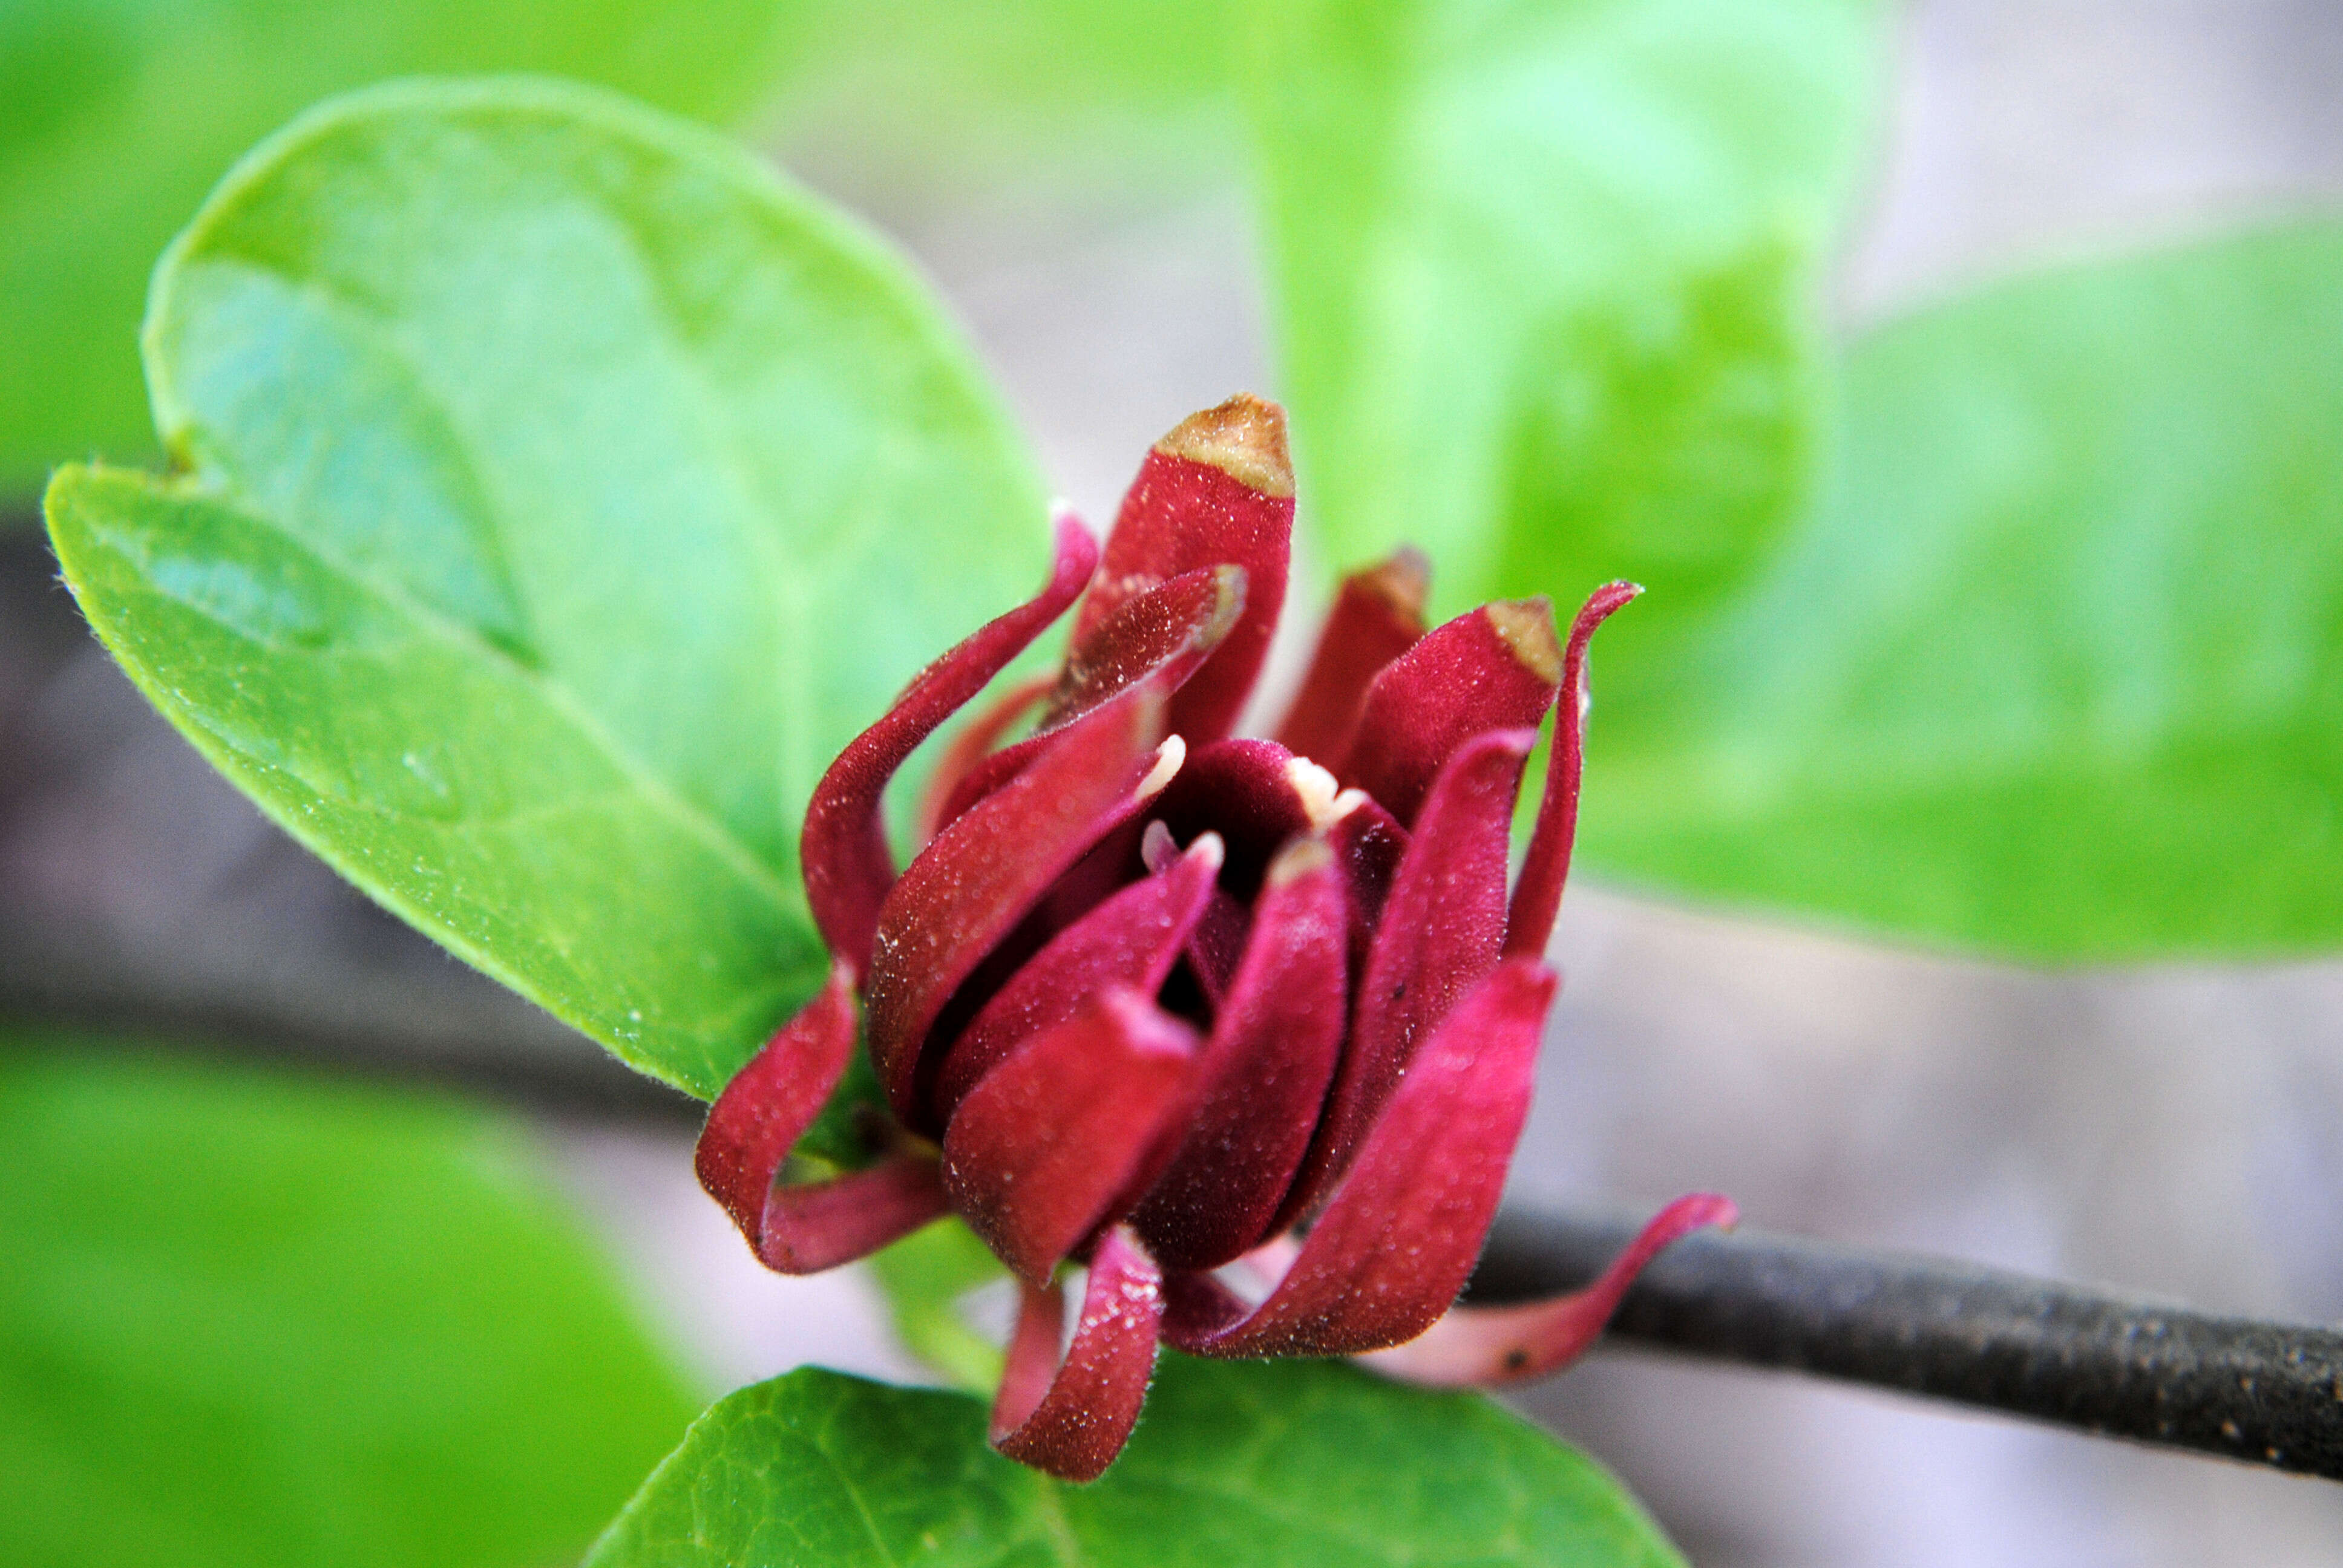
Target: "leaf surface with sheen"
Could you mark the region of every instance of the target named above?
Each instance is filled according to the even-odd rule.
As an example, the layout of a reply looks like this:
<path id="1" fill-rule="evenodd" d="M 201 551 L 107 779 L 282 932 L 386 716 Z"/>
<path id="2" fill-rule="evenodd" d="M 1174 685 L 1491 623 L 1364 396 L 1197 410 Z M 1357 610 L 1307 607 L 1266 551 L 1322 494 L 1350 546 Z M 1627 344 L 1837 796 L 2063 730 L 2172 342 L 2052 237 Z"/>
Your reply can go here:
<path id="1" fill-rule="evenodd" d="M 1607 873 L 1731 903 L 1801 911 L 1871 932 L 2051 961 L 2259 957 L 2333 950 L 2343 938 L 2343 225 L 2306 225 L 2012 281 L 1878 329 L 1855 347 L 1845 376 L 1844 454 L 1822 508 L 1746 597 L 1722 614 L 1666 694 L 1648 693 L 1612 648 L 1598 680 L 1584 827 L 1587 860 Z"/>
<path id="2" fill-rule="evenodd" d="M 307 116 L 246 160 L 175 246 L 158 276 L 146 340 L 159 427 L 186 474 L 165 481 L 102 467 L 63 470 L 47 498 L 53 538 L 85 613 L 151 699 L 274 817 L 386 905 L 651 1073 L 708 1096 L 824 972 L 794 863 L 798 822 L 820 770 L 935 650 L 1026 594 L 1046 561 L 1043 500 L 1008 421 L 967 352 L 922 291 L 879 246 L 719 138 L 578 87 L 512 82 L 399 85 L 358 94 Z"/>
<path id="3" fill-rule="evenodd" d="M 728 123 L 756 104 L 775 62 L 779 25 L 803 0 L 675 0 L 654 7 L 606 0 L 10 0 L 0 14 L 0 501 L 34 495 L 50 465 L 98 453 L 135 460 L 154 447 L 137 361 L 137 326 L 149 272 L 165 244 L 241 152 L 299 110 L 327 95 L 387 76 L 422 73 L 538 70 L 606 84 L 664 108 Z"/>
<path id="4" fill-rule="evenodd" d="M 1134 1440 L 1099 1483 L 1070 1487 L 996 1455 L 985 1445 L 985 1406 L 966 1395 L 890 1387 L 810 1368 L 738 1392 L 712 1408 L 627 1508 L 588 1559 L 589 1568 L 703 1568 L 752 1563 L 765 1568 L 1017 1564 L 1121 1568 L 1226 1563 L 1255 1568 L 1321 1568 L 1330 1563 L 1446 1568 L 1682 1568 L 1682 1560 L 1616 1483 L 1591 1462 L 1477 1395 L 1423 1392 L 1332 1362 L 1210 1363 L 1166 1354 Z"/>

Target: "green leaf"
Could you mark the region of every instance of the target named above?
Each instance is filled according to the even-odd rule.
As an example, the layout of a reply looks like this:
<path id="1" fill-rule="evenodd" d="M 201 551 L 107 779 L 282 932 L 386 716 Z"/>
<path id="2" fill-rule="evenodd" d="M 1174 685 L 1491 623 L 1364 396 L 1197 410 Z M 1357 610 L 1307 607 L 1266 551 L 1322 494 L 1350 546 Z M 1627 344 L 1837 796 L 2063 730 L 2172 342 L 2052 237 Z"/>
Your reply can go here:
<path id="1" fill-rule="evenodd" d="M 689 1422 L 693 1404 L 508 1124 L 445 1101 L 125 1052 L 72 1054 L 65 1040 L 16 1036 L 0 1058 L 0 1561 L 22 1567 L 523 1568 L 571 1560 Z"/>
<path id="2" fill-rule="evenodd" d="M 414 73 L 537 70 L 605 83 L 671 109 L 729 122 L 757 102 L 776 63 L 779 25 L 802 0 L 688 0 L 651 6 L 610 0 L 10 0 L 0 22 L 0 498 L 32 493 L 51 464 L 99 452 L 136 459 L 153 448 L 136 357 L 136 327 L 153 259 L 235 157 L 298 110 L 327 95 L 387 76 Z"/>
<path id="3" fill-rule="evenodd" d="M 1305 495 L 1339 567 L 1413 542 L 1430 553 L 1443 613 L 1501 593 L 1576 598 L 1604 579 L 1631 576 L 1654 589 L 1650 604 L 1607 636 L 1615 656 L 1741 582 L 1808 496 L 1820 423 L 1824 341 L 1814 297 L 1865 126 L 1879 43 L 1871 0 L 1760 0 L 1723 7 L 1700 0 L 1411 0 L 1374 6 L 1288 0 L 1262 6 L 1248 92 L 1261 150 L 1277 324 Z"/>
<path id="4" fill-rule="evenodd" d="M 1796 910 L 1874 931 L 2054 960 L 2262 956 L 2333 950 L 2343 935 L 2343 226 L 2299 226 L 2014 282 L 1877 331 L 1855 349 L 1845 376 L 1845 456 L 1826 504 L 1746 599 L 1721 618 L 1666 700 L 1614 700 L 1601 684 L 1584 823 L 1590 859 L 1604 870 L 1718 900 Z"/>
<path id="5" fill-rule="evenodd" d="M 388 907 L 649 1071 L 708 1096 L 818 980 L 826 963 L 802 903 L 794 847 L 807 794 L 831 756 L 949 641 L 1030 592 L 1047 566 L 1043 500 L 1007 419 L 959 338 L 891 256 L 724 141 L 578 87 L 515 82 L 374 88 L 307 116 L 242 165 L 174 247 L 159 273 L 146 341 L 158 422 L 184 477 L 68 467 L 47 498 L 59 558 L 90 621 L 154 702 L 275 818 Z"/>
<path id="6" fill-rule="evenodd" d="M 1019 1564 L 1120 1568 L 1221 1563 L 1268 1568 L 1360 1564 L 1681 1568 L 1681 1559 L 1615 1483 L 1596 1465 L 1478 1396 L 1410 1391 L 1336 1363 L 1206 1363 L 1168 1355 L 1132 1444 L 1101 1481 L 1083 1488 L 1061 1484 L 997 1456 L 985 1446 L 985 1406 L 966 1395 L 889 1387 L 810 1368 L 736 1393 L 712 1408 L 649 1480 L 588 1558 L 590 1568 L 659 1568 Z"/>

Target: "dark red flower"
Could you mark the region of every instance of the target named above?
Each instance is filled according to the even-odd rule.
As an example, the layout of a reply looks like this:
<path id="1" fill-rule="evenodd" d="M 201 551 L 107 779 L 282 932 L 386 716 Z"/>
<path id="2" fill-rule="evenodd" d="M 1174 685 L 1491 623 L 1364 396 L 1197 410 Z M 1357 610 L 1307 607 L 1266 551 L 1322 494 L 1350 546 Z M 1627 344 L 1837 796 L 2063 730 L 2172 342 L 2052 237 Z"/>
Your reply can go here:
<path id="1" fill-rule="evenodd" d="M 836 960 L 830 985 L 735 1078 L 711 1110 L 697 1168 L 769 1267 L 803 1273 L 858 1258 L 949 1211 L 966 1220 L 1020 1280 L 1024 1302 L 994 1410 L 993 1442 L 1010 1455 L 1068 1479 L 1094 1478 L 1117 1454 L 1140 1412 L 1159 1340 L 1207 1357 L 1385 1353 L 1388 1370 L 1432 1382 L 1493 1382 L 1552 1372 L 1586 1346 L 1648 1256 L 1687 1230 L 1732 1219 L 1729 1201 L 1702 1194 L 1672 1204 L 1596 1286 L 1557 1301 L 1489 1311 L 1453 1306 L 1483 1244 L 1528 1106 L 1534 1057 L 1558 978 L 1542 959 L 1565 879 L 1578 801 L 1584 655 L 1596 626 L 1639 590 L 1621 583 L 1597 590 L 1560 640 L 1546 599 L 1492 603 L 1425 633 L 1426 564 L 1411 551 L 1346 579 L 1277 739 L 1229 738 L 1261 669 L 1285 593 L 1293 489 L 1280 409 L 1245 396 L 1183 422 L 1149 454 L 1102 552 L 1076 520 L 1061 518 L 1049 585 L 938 659 L 834 762 L 812 797 L 800 848 L 809 904 Z M 1014 689 L 962 730 L 928 787 L 920 854 L 898 875 L 881 819 L 881 794 L 902 760 L 1079 599 L 1071 650 L 1057 676 Z M 874 1162 L 823 1181 L 781 1182 L 782 1164 L 850 1066 L 859 1025 L 888 1109 Z M 1537 728 L 1564 690 L 1546 790 L 1523 866 L 1508 897 L 1509 827 Z M 1068 1346 L 1056 1274 L 1069 1260 L 1089 1264 L 1085 1298 Z M 1030 714 L 1029 736 L 998 746 Z"/>

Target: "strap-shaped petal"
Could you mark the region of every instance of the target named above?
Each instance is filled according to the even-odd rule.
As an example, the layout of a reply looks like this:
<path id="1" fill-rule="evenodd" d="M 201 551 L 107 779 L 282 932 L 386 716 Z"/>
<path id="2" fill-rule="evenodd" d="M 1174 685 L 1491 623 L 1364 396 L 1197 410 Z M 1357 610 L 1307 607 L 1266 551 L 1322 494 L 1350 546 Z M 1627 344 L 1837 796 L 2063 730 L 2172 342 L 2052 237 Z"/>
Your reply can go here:
<path id="1" fill-rule="evenodd" d="M 1099 582 L 1084 601 L 1076 622 L 1075 646 L 1131 596 L 1197 568 L 1232 565 L 1244 568 L 1248 588 L 1242 617 L 1209 660 L 1174 698 L 1171 729 L 1198 745 L 1230 734 L 1257 678 L 1285 596 L 1295 499 L 1282 409 L 1264 400 L 1241 395 L 1182 422 L 1151 450 L 1125 498 L 1108 538 Z"/>
<path id="2" fill-rule="evenodd" d="M 1115 615 L 1076 641 L 1076 653 L 1051 689 L 1051 699 L 1034 735 L 982 759 L 954 785 L 935 818 L 939 830 L 1015 778 L 1051 746 L 1055 736 L 1134 687 L 1146 683 L 1171 694 L 1190 679 L 1228 635 L 1245 602 L 1245 576 L 1239 568 L 1204 568 L 1158 585 L 1123 602 Z"/>
<path id="3" fill-rule="evenodd" d="M 1161 1262 L 1175 1269 L 1211 1269 L 1236 1258 L 1261 1242 L 1306 1152 L 1337 1060 L 1345 1026 L 1347 926 L 1341 869 L 1322 838 L 1299 839 L 1271 866 L 1243 958 L 1219 1010 L 1198 1067 L 1198 1102 L 1176 1156 L 1132 1216 L 1132 1223 Z"/>
<path id="4" fill-rule="evenodd" d="M 1354 982 L 1362 975 L 1390 892 L 1412 837 L 1382 806 L 1369 799 L 1352 804 L 1327 830 L 1327 839 L 1343 873 L 1351 930 L 1349 969 Z"/>
<path id="5" fill-rule="evenodd" d="M 1023 772 L 957 819 L 915 858 L 881 905 L 867 984 L 867 1030 L 873 1060 L 899 1120 L 922 1133 L 935 1130 L 916 1096 L 921 1059 L 938 1016 L 977 966 L 1084 852 L 1152 799 L 1178 769 L 1185 749 L 1176 738 L 1162 739 L 1163 692 L 1149 682 L 1126 692 L 1060 734 Z"/>
<path id="6" fill-rule="evenodd" d="M 937 659 L 913 679 L 881 719 L 846 747 L 821 778 L 811 796 L 799 848 L 809 909 L 828 947 L 860 971 L 867 970 L 878 911 L 896 875 L 881 815 L 882 796 L 896 769 L 932 731 L 971 699 L 1070 606 L 1091 578 L 1099 558 L 1097 546 L 1079 520 L 1068 515 L 1058 519 L 1054 563 L 1049 582 L 1035 598 L 990 623 Z"/>
<path id="7" fill-rule="evenodd" d="M 1102 1473 L 1122 1450 L 1138 1419 L 1153 1368 L 1162 1303 L 1161 1270 L 1125 1230 L 1117 1226 L 1103 1236 L 1092 1259 L 1080 1317 L 1061 1363 L 1059 1353 L 1063 1303 L 1057 1285 L 1027 1286 L 991 1418 L 991 1441 L 1006 1455 L 1066 1481 L 1089 1482 Z"/>
<path id="8" fill-rule="evenodd" d="M 1582 1354 L 1599 1336 L 1636 1277 L 1660 1251 L 1688 1232 L 1709 1226 L 1730 1228 L 1738 1218 L 1735 1205 L 1722 1194 L 1696 1193 L 1679 1198 L 1655 1216 L 1592 1285 L 1553 1299 L 1499 1306 L 1457 1305 L 1417 1340 L 1366 1358 L 1375 1370 L 1403 1380 L 1430 1386 L 1490 1386 L 1532 1380 L 1557 1372 Z"/>
<path id="9" fill-rule="evenodd" d="M 1121 890 L 1061 932 L 1009 979 L 945 1051 L 932 1097 L 939 1117 L 949 1122 L 954 1110 L 987 1072 L 1025 1040 L 1075 1016 L 1087 1000 L 1110 986 L 1125 986 L 1151 997 L 1161 990 L 1207 908 L 1223 855 L 1219 839 L 1207 833 L 1158 873 Z"/>
<path id="10" fill-rule="evenodd" d="M 1501 1195 L 1505 1171 L 1527 1113 L 1536 1052 L 1557 979 L 1540 960 L 1519 959 L 1503 961 L 1459 1002 L 1425 1043 L 1283 1277 L 1252 1311 L 1209 1274 L 1174 1272 L 1167 1282 L 1166 1338 L 1184 1351 L 1217 1357 L 1352 1354 L 1403 1343 L 1423 1332 L 1452 1305 L 1475 1262 Z"/>
<path id="11" fill-rule="evenodd" d="M 1588 648 L 1594 631 L 1609 616 L 1642 593 L 1641 586 L 1616 580 L 1595 590 L 1574 618 L 1564 653 L 1563 696 L 1556 716 L 1554 741 L 1544 799 L 1513 898 L 1503 950 L 1510 956 L 1542 954 L 1550 938 L 1568 874 L 1578 814 L 1584 763 L 1584 733 L 1588 698 L 1585 672 Z"/>
<path id="12" fill-rule="evenodd" d="M 1311 758 L 1338 776 L 1344 771 L 1370 686 L 1377 675 L 1424 636 L 1423 609 L 1429 588 L 1429 562 L 1419 551 L 1403 548 L 1383 561 L 1343 579 L 1297 693 L 1275 737 L 1294 753 Z"/>
<path id="13" fill-rule="evenodd" d="M 1166 685 L 1183 686 L 1239 624 L 1249 598 L 1249 577 L 1242 566 L 1218 565 L 1184 572 L 1120 603 L 1111 613 L 1078 630 L 1057 683 L 1037 725 L 1040 734 L 1061 728 L 1131 685 L 1159 670 L 1177 669 Z"/>
<path id="14" fill-rule="evenodd" d="M 1065 1257 L 1137 1200 L 1172 1152 L 1166 1130 L 1192 1101 L 1197 1037 L 1191 1028 L 1130 987 L 1111 987 L 1090 998 L 1072 1018 L 1026 1040 L 982 1079 L 959 1105 L 942 1141 L 944 1178 L 952 1206 L 1014 1273 L 1038 1286 Z"/>
<path id="15" fill-rule="evenodd" d="M 1411 829 L 1433 779 L 1458 749 L 1476 736 L 1499 729 L 1536 728 L 1554 699 L 1562 674 L 1563 652 L 1555 635 L 1551 604 L 1542 597 L 1487 604 L 1434 629 L 1377 676 L 1370 688 L 1342 776 L 1344 783 L 1360 787 Z"/>
<path id="16" fill-rule="evenodd" d="M 762 1262 L 783 1274 L 814 1273 L 873 1251 L 943 1213 L 944 1193 L 934 1158 L 904 1150 L 869 1170 L 823 1181 L 778 1189 L 775 1182 L 790 1149 L 814 1119 L 840 1079 L 854 1048 L 856 1023 L 851 967 L 840 960 L 823 990 L 783 1027 L 733 1079 L 715 1101 L 695 1151 L 695 1167 L 702 1185 L 729 1213 Z"/>
<path id="17" fill-rule="evenodd" d="M 1451 759 L 1429 795 L 1384 902 L 1357 990 L 1349 1043 L 1302 1179 L 1288 1200 L 1285 1218 L 1297 1220 L 1338 1179 L 1425 1037 L 1462 995 L 1496 964 L 1505 928 L 1505 879 L 1510 826 L 1523 763 L 1537 736 L 1526 729 L 1495 731 L 1470 739 Z"/>

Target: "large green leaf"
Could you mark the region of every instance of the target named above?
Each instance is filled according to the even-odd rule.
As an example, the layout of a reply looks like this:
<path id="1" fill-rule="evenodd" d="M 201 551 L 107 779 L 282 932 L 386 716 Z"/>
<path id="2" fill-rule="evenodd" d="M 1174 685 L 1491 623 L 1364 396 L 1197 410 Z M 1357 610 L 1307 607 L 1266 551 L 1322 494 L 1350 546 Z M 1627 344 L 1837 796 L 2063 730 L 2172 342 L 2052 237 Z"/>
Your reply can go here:
<path id="1" fill-rule="evenodd" d="M 0 497 L 32 494 L 50 464 L 98 452 L 136 458 L 153 447 L 136 354 L 140 307 L 153 259 L 235 157 L 296 112 L 325 95 L 386 76 L 423 72 L 538 70 L 607 83 L 669 108 L 729 121 L 757 101 L 775 62 L 778 25 L 797 0 L 673 0 L 653 7 L 618 0 L 11 0 L 0 14 Z"/>
<path id="2" fill-rule="evenodd" d="M 2343 940 L 2343 226 L 2294 228 L 2012 283 L 1878 331 L 1855 351 L 1845 377 L 1845 456 L 1825 506 L 1745 601 L 1725 615 L 1668 700 L 1609 700 L 1624 659 L 1607 654 L 1584 821 L 1591 860 L 1609 871 L 1728 901 L 1793 908 L 1880 932 L 2052 960 L 2268 955 L 2330 950 Z"/>
<path id="3" fill-rule="evenodd" d="M 443 1101 L 120 1052 L 88 1057 L 18 1036 L 0 1057 L 0 1559 L 17 1568 L 524 1568 L 573 1559 L 690 1420 L 692 1402 L 507 1125 Z"/>
<path id="4" fill-rule="evenodd" d="M 846 1568 L 1003 1563 L 1117 1568 L 1222 1563 L 1254 1568 L 1368 1564 L 1681 1568 L 1681 1559 L 1614 1482 L 1594 1463 L 1477 1396 L 1407 1391 L 1337 1363 L 1213 1364 L 1167 1357 L 1133 1442 L 1101 1481 L 1084 1488 L 1062 1485 L 994 1455 L 984 1444 L 985 1406 L 966 1395 L 889 1387 L 811 1369 L 735 1393 L 711 1409 L 645 1485 L 588 1559 L 592 1568 Z"/>
<path id="5" fill-rule="evenodd" d="M 1633 576 L 1655 589 L 1652 603 L 1608 636 L 1615 655 L 1739 582 L 1807 497 L 1822 415 L 1816 287 L 1867 116 L 1878 42 L 1871 0 L 1406 0 L 1373 6 L 1284 0 L 1262 6 L 1248 95 L 1260 144 L 1276 313 L 1305 496 L 1339 565 L 1414 542 L 1432 555 L 1436 598 L 1450 609 L 1502 592 L 1578 597 L 1604 579 Z"/>
<path id="6" fill-rule="evenodd" d="M 578 87 L 508 82 L 373 88 L 306 116 L 240 166 L 166 258 L 146 341 L 158 423 L 183 477 L 66 468 L 47 498 L 56 548 L 89 619 L 152 699 L 276 819 L 392 909 L 649 1071 L 708 1095 L 818 979 L 824 960 L 804 910 L 794 845 L 806 795 L 832 754 L 948 641 L 1032 589 L 1047 565 L 1042 499 L 1008 422 L 960 341 L 891 256 L 722 140 Z"/>

